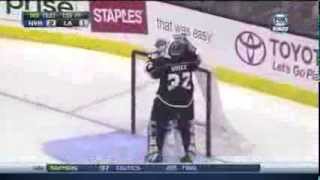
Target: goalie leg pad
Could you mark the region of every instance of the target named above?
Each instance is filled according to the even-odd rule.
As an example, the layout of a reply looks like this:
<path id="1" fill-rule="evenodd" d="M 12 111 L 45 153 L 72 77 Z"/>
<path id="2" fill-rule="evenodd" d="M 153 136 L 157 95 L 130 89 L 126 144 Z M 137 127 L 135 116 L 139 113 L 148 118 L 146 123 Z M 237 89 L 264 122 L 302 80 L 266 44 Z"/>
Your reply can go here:
<path id="1" fill-rule="evenodd" d="M 159 153 L 159 149 L 157 145 L 156 136 L 156 121 L 153 121 L 151 120 L 148 126 L 148 135 L 147 144 L 148 154 L 150 154 Z"/>
<path id="2" fill-rule="evenodd" d="M 151 117 L 150 138 L 153 138 L 157 145 L 158 150 L 161 154 L 162 153 L 163 145 L 164 145 L 165 137 L 167 133 L 170 129 L 170 124 L 169 126 L 170 119 L 172 119 L 173 114 L 171 109 L 160 101 L 158 98 L 156 98 L 153 105 Z M 150 143 L 151 141 L 153 139 L 150 139 Z"/>
<path id="3" fill-rule="evenodd" d="M 184 148 L 186 154 L 190 154 L 195 155 L 196 150 L 195 139 L 195 126 L 193 118 L 194 117 L 193 114 L 194 109 L 193 108 L 193 103 L 191 106 L 180 111 L 179 115 L 178 116 L 178 130 L 179 130 L 181 135 Z"/>

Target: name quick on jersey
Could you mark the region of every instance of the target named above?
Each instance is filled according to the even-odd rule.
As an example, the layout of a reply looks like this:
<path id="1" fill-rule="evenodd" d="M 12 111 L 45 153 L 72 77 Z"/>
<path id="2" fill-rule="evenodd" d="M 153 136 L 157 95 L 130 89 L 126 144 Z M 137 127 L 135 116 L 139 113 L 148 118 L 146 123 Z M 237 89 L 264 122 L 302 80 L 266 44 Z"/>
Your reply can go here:
<path id="1" fill-rule="evenodd" d="M 187 65 L 174 65 L 176 66 L 171 66 L 171 70 L 172 72 L 181 71 L 187 70 Z"/>

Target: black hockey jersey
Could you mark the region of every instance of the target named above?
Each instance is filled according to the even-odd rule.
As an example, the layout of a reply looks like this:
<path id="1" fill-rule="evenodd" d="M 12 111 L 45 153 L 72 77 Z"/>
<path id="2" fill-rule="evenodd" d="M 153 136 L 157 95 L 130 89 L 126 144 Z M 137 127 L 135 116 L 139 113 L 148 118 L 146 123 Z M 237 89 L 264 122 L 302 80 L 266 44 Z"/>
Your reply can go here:
<path id="1" fill-rule="evenodd" d="M 175 107 L 188 107 L 192 103 L 193 99 L 193 94 L 194 88 L 192 71 L 196 69 L 200 63 L 200 61 L 197 55 L 193 53 L 192 55 L 190 53 L 178 59 L 167 58 L 165 57 L 159 57 L 155 59 L 151 59 L 147 65 L 147 70 L 153 78 L 159 78 L 160 82 L 159 87 L 157 93 L 159 99 L 163 102 L 170 106 Z"/>

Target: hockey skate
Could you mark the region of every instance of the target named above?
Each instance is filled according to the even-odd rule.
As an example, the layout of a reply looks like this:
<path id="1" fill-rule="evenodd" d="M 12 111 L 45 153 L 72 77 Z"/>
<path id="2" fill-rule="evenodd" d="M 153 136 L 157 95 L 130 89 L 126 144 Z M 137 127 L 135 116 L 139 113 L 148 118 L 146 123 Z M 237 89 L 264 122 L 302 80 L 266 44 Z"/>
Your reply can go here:
<path id="1" fill-rule="evenodd" d="M 180 162 L 183 163 L 193 163 L 193 160 L 195 156 L 195 153 L 191 152 L 187 153 L 186 154 L 186 155 L 180 158 Z"/>
<path id="2" fill-rule="evenodd" d="M 150 153 L 152 154 L 147 154 L 145 157 L 145 162 L 152 163 L 158 163 L 163 162 L 163 157 L 161 153 Z"/>
<path id="3" fill-rule="evenodd" d="M 180 157 L 180 162 L 183 163 L 192 163 L 193 161 L 191 156 L 187 154 L 188 155 L 186 155 L 181 158 Z"/>

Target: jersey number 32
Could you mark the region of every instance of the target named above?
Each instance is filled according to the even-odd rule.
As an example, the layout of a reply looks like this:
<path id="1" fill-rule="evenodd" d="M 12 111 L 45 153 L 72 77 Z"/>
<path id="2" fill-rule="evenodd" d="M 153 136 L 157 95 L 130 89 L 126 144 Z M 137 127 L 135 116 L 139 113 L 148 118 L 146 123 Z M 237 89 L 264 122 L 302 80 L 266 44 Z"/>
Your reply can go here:
<path id="1" fill-rule="evenodd" d="M 180 74 L 176 73 L 172 73 L 168 74 L 168 91 L 171 91 L 180 86 L 185 89 L 187 90 L 191 90 L 192 87 L 190 82 L 191 80 L 191 72 L 184 72 Z"/>

